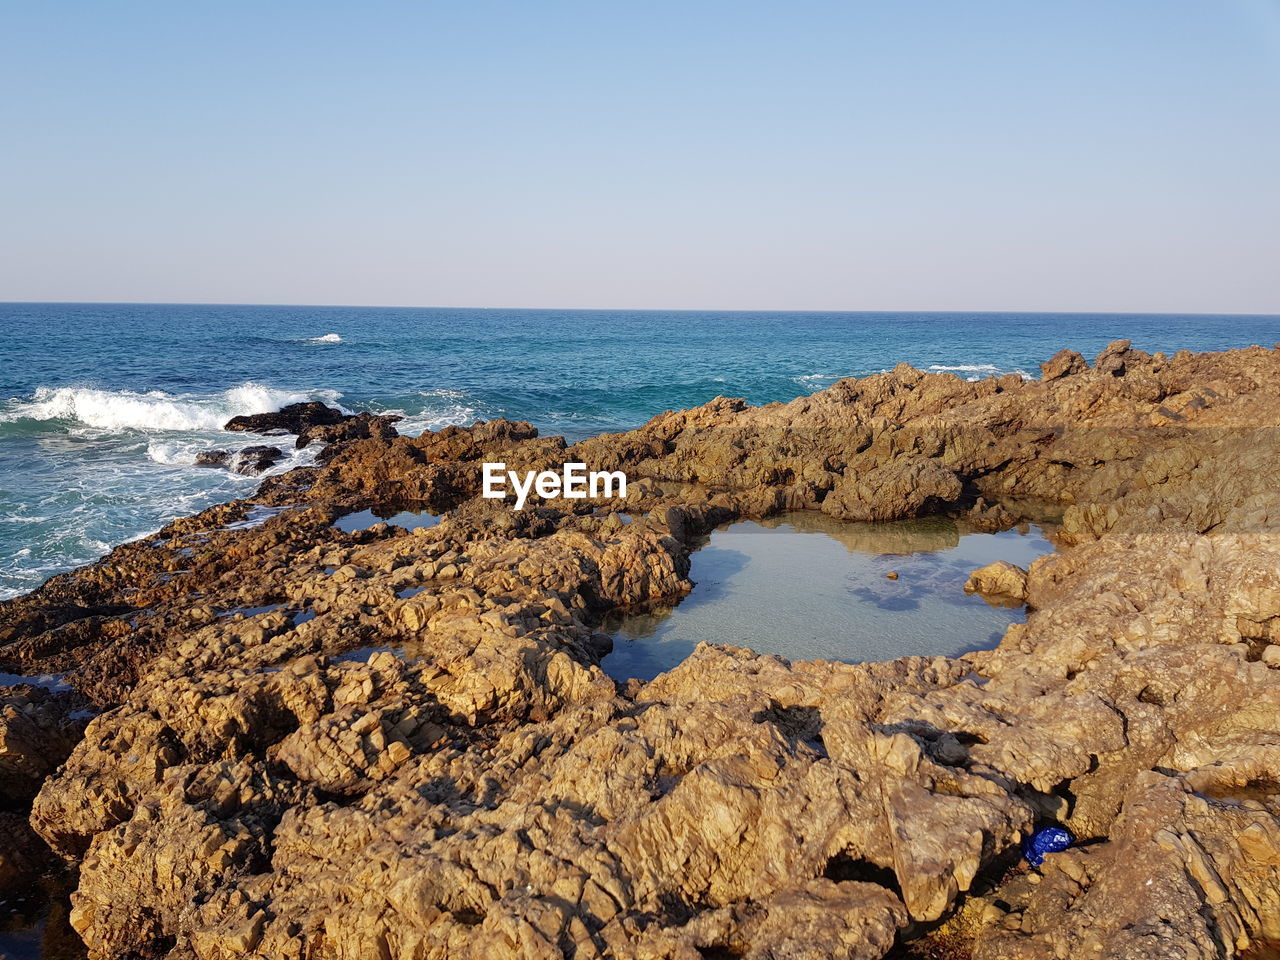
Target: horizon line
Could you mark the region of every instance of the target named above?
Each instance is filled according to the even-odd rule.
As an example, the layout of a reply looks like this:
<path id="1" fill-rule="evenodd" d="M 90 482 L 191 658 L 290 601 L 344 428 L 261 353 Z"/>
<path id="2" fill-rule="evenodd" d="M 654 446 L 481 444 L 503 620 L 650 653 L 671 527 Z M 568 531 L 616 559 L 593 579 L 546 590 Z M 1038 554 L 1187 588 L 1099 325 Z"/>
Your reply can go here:
<path id="1" fill-rule="evenodd" d="M 0 306 L 152 306 L 195 307 L 271 307 L 315 309 L 420 310 L 435 310 L 533 312 L 568 312 L 685 313 L 861 314 L 932 314 L 955 315 L 975 314 L 1009 316 L 1038 315 L 1180 316 L 1185 317 L 1280 317 L 1280 313 L 1245 311 L 1214 311 L 1034 309 L 979 309 L 765 308 L 653 307 L 473 306 L 394 304 L 253 302 L 231 301 L 36 300 L 0 300 Z"/>

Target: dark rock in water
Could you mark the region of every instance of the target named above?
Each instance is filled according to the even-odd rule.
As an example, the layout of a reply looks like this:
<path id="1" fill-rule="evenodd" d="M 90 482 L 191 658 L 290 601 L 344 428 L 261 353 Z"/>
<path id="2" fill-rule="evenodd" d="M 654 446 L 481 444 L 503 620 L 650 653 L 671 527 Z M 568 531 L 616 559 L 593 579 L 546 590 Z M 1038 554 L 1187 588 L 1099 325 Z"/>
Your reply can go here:
<path id="1" fill-rule="evenodd" d="M 223 426 L 225 430 L 232 431 L 265 433 L 279 431 L 295 434 L 300 434 L 311 427 L 338 424 L 349 418 L 347 414 L 317 401 L 291 404 L 275 412 L 234 417 Z"/>
<path id="2" fill-rule="evenodd" d="M 200 466 L 224 468 L 236 473 L 247 475 L 256 475 L 268 469 L 285 456 L 280 447 L 259 445 L 236 451 L 204 451 L 198 454 L 195 463 Z"/>
<path id="3" fill-rule="evenodd" d="M 595 632 L 588 638 L 587 643 L 588 647 L 600 657 L 602 658 L 612 652 L 614 647 L 613 637 L 606 633 L 599 632 Z"/>
<path id="4" fill-rule="evenodd" d="M 197 454 L 195 462 L 197 466 L 216 467 L 225 467 L 229 468 L 232 455 L 232 451 L 213 450 L 208 451 L 203 451 Z"/>
<path id="5" fill-rule="evenodd" d="M 232 469 L 240 473 L 256 474 L 264 471 L 283 458 L 284 454 L 280 447 L 260 445 L 242 449 L 237 455 Z"/>
<path id="6" fill-rule="evenodd" d="M 404 418 L 397 416 L 366 413 L 351 415 L 318 402 L 293 404 L 273 413 L 234 417 L 223 428 L 230 431 L 249 431 L 263 433 L 277 433 L 284 432 L 297 434 L 296 448 L 301 449 L 316 441 L 331 445 L 351 441 L 375 438 L 389 441 L 399 435 L 392 425 Z M 223 460 L 211 459 L 220 453 L 215 450 L 198 461 L 205 465 L 225 466 L 227 454 L 221 454 Z"/>
<path id="7" fill-rule="evenodd" d="M 380 416 L 365 412 L 345 419 L 339 423 L 318 425 L 307 428 L 298 437 L 296 444 L 297 449 L 304 448 L 314 441 L 319 441 L 329 444 L 348 441 L 375 438 L 389 440 L 398 436 L 393 424 L 404 418 L 388 414 Z"/>

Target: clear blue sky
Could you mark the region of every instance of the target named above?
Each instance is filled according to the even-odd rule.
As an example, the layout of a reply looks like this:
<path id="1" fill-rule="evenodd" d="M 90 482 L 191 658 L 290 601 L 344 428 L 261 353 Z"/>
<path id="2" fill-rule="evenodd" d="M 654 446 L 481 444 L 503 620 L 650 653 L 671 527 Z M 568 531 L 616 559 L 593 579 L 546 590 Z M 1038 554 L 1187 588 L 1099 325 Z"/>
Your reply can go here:
<path id="1" fill-rule="evenodd" d="M 1280 0 L 973 0 L 582 2 L 58 2 L 0 3 L 0 300 L 90 300 L 672 308 L 1100 310 L 1280 312 Z"/>

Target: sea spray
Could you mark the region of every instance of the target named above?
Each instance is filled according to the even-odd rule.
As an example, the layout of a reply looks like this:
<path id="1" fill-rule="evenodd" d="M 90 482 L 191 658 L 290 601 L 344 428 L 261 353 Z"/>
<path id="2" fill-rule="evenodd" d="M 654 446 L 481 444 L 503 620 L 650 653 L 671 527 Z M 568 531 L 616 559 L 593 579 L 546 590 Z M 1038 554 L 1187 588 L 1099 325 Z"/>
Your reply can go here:
<path id="1" fill-rule="evenodd" d="M 301 392 L 280 390 L 250 381 L 216 395 L 172 394 L 161 391 L 104 390 L 87 387 L 38 387 L 30 400 L 13 402 L 0 415 L 0 420 L 65 421 L 110 432 L 132 430 L 152 432 L 219 431 L 232 416 L 271 412 L 291 403 L 313 400 L 334 403 L 341 395 L 331 390 Z"/>

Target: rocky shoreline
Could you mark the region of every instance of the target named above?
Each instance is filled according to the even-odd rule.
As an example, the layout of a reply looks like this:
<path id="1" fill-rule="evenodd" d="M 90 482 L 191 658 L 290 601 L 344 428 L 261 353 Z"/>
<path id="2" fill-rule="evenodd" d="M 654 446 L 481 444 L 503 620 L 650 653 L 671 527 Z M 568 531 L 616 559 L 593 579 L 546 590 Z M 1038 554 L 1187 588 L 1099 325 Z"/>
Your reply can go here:
<path id="1" fill-rule="evenodd" d="M 75 690 L 0 686 L 0 888 L 27 885 L 55 856 L 76 874 L 70 921 L 95 958 L 615 958 L 971 956 L 977 958 L 1232 957 L 1280 936 L 1280 490 L 1280 351 L 1256 348 L 1213 354 L 1148 355 L 1117 341 L 1092 363 L 1065 351 L 1046 363 L 1038 382 L 1011 375 L 972 382 L 902 367 L 759 409 L 728 398 L 573 445 L 507 420 L 401 438 L 387 418 L 322 419 L 280 427 L 327 444 L 317 465 L 267 479 L 253 499 L 212 508 L 0 606 L 0 671 L 63 675 Z M 1061 510 L 1057 552 L 1022 570 L 992 570 L 972 584 L 1026 603 L 1030 614 L 991 652 L 856 665 L 795 661 L 707 644 L 654 682 L 616 684 L 598 668 L 610 642 L 597 628 L 609 610 L 678 598 L 689 590 L 689 556 L 699 536 L 725 521 L 809 509 L 839 520 L 880 521 L 945 512 L 994 530 L 1021 523 L 1031 502 Z M 572 461 L 629 475 L 626 501 L 554 501 L 520 510 L 480 497 L 481 461 L 540 471 Z M 1081 842 L 1035 870 L 1017 864 L 1017 845 L 1037 824 L 1066 824 Z M 382 524 L 346 534 L 333 521 L 361 509 L 387 516 L 407 507 L 446 516 L 416 532 Z"/>

